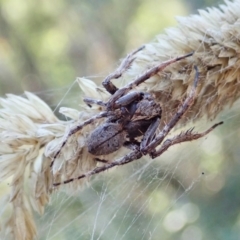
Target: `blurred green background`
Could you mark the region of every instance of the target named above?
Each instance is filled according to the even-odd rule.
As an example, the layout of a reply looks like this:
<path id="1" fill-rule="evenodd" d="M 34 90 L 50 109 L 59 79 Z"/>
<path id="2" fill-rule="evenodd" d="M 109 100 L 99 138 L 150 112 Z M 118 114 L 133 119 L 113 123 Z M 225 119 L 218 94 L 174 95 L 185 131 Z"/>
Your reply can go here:
<path id="1" fill-rule="evenodd" d="M 0 0 L 0 94 L 10 93 L 21 94 L 25 91 L 29 91 L 37 93 L 51 105 L 56 104 L 66 92 L 77 76 L 96 76 L 99 80 L 117 66 L 118 60 L 131 50 L 151 40 L 167 26 L 173 26 L 177 24 L 173 16 L 186 15 L 196 12 L 196 8 L 214 5 L 215 0 L 202 1 L 172 0 L 168 1 L 158 0 L 143 1 L 143 0 L 122 1 L 110 0 L 84 0 L 80 1 L 66 0 L 51 1 L 43 0 L 38 1 L 22 0 Z M 78 100 L 69 95 L 67 104 L 73 104 Z"/>
<path id="2" fill-rule="evenodd" d="M 193 143 L 188 143 L 175 147 L 166 153 L 162 158 L 152 162 L 147 159 L 113 170 L 101 175 L 87 188 L 73 197 L 60 193 L 54 195 L 43 217 L 36 215 L 40 239 L 148 239 L 191 240 L 212 239 L 231 240 L 240 239 L 240 193 L 239 189 L 240 179 L 239 151 L 240 121 L 238 103 L 233 108 L 220 114 L 219 119 L 224 120 L 225 124 L 205 138 Z M 198 8 L 216 5 L 223 2 L 214 0 L 168 0 L 134 0 L 130 1 L 102 0 L 60 0 L 56 1 L 2 0 L 0 4 L 0 91 L 2 98 L 7 92 L 20 95 L 25 91 L 35 92 L 54 109 L 59 105 L 77 107 L 81 95 L 78 87 L 72 87 L 76 76 L 85 76 L 100 82 L 102 78 L 115 68 L 123 56 L 131 50 L 151 40 L 166 27 L 177 25 L 174 16 L 196 13 Z M 205 129 L 212 123 L 200 122 L 195 124 L 198 131 Z"/>

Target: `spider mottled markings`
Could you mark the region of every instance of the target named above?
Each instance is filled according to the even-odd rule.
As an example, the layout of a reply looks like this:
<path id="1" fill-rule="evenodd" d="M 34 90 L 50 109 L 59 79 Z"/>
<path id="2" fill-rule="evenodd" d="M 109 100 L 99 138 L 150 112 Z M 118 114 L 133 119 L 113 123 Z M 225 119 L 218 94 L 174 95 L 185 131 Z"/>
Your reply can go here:
<path id="1" fill-rule="evenodd" d="M 87 125 L 92 123 L 98 119 L 102 118 L 106 118 L 105 122 L 94 130 L 90 135 L 87 141 L 88 152 L 96 156 L 96 161 L 100 161 L 104 163 L 102 167 L 97 167 L 91 171 L 74 178 L 52 184 L 55 186 L 66 184 L 75 180 L 87 177 L 102 172 L 115 166 L 122 165 L 131 162 L 140 158 L 144 155 L 148 155 L 152 158 L 158 157 L 170 147 L 179 143 L 199 139 L 207 134 L 223 122 L 218 123 L 214 125 L 206 131 L 202 133 L 194 133 L 192 129 L 164 141 L 165 138 L 171 130 L 192 105 L 196 96 L 196 91 L 199 79 L 199 74 L 196 66 L 194 67 L 196 72 L 193 86 L 188 96 L 169 122 L 165 125 L 160 133 L 156 135 L 156 131 L 159 126 L 162 111 L 161 106 L 157 103 L 152 95 L 146 92 L 132 91 L 134 88 L 162 70 L 169 65 L 176 62 L 193 55 L 193 52 L 162 63 L 148 70 L 125 86 L 119 89 L 110 80 L 116 79 L 122 76 L 123 72 L 126 71 L 134 60 L 134 55 L 144 47 L 142 47 L 127 56 L 117 70 L 105 78 L 103 85 L 108 92 L 112 95 L 109 100 L 105 103 L 99 100 L 88 98 L 83 99 L 87 105 L 97 104 L 105 108 L 105 111 L 98 114 L 82 123 L 72 127 L 62 141 L 58 150 L 55 154 L 51 163 L 51 167 L 70 137 Z M 124 146 L 132 151 L 119 159 L 109 162 L 106 160 L 97 158 L 97 156 L 106 155 L 116 151 Z M 139 141 L 139 136 L 142 139 Z M 156 149 L 159 145 L 161 147 Z"/>

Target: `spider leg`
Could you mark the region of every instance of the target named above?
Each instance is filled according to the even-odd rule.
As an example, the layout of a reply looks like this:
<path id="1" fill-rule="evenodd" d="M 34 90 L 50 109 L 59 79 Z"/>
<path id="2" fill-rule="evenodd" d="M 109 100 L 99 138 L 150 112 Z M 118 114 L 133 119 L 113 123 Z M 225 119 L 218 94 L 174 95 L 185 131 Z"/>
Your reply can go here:
<path id="1" fill-rule="evenodd" d="M 55 187 L 63 184 L 67 184 L 76 180 L 83 179 L 81 178 L 86 178 L 99 173 L 107 170 L 116 166 L 120 166 L 141 158 L 142 157 L 142 153 L 138 150 L 134 150 L 136 151 L 133 151 L 121 158 L 117 160 L 104 164 L 103 166 L 97 167 L 90 171 L 77 177 L 66 180 L 62 182 L 54 183 L 53 184 Z"/>
<path id="2" fill-rule="evenodd" d="M 61 145 L 60 145 L 58 150 L 53 157 L 52 161 L 50 165 L 50 167 L 52 167 L 55 160 L 58 156 L 60 153 L 62 149 L 66 144 L 68 140 L 68 138 L 74 134 L 79 131 L 85 126 L 92 123 L 93 122 L 97 119 L 103 118 L 108 116 L 111 115 L 111 112 L 102 112 L 85 121 L 80 123 L 75 126 L 71 127 L 69 131 L 63 136 L 63 139 Z"/>
<path id="3" fill-rule="evenodd" d="M 106 77 L 102 83 L 103 87 L 111 94 L 114 94 L 118 89 L 111 81 L 112 79 L 116 79 L 122 76 L 123 72 L 127 70 L 131 65 L 132 63 L 135 59 L 133 56 L 138 52 L 142 50 L 145 46 L 143 46 L 141 47 L 127 55 L 125 59 L 121 62 L 120 66 L 112 73 Z"/>
<path id="4" fill-rule="evenodd" d="M 117 100 L 135 87 L 139 85 L 148 79 L 164 69 L 168 66 L 175 62 L 179 61 L 183 59 L 193 55 L 194 52 L 191 52 L 191 53 L 175 58 L 169 60 L 162 63 L 158 64 L 145 72 L 139 76 L 138 76 L 131 82 L 125 86 L 119 89 L 115 88 L 115 91 L 110 92 L 113 94 L 113 95 L 108 102 L 107 107 L 109 108 L 107 109 L 112 109 L 112 107 Z"/>
<path id="5" fill-rule="evenodd" d="M 149 145 L 142 149 L 140 150 L 144 153 L 142 154 L 147 154 L 154 150 L 158 145 L 162 143 L 162 142 L 166 136 L 170 131 L 177 123 L 188 109 L 193 105 L 196 94 L 196 90 L 199 79 L 199 74 L 198 70 L 196 66 L 194 66 L 196 73 L 193 86 L 188 97 L 186 98 L 184 102 L 177 111 L 168 124 L 165 125 L 163 129 L 154 139 Z"/>
<path id="6" fill-rule="evenodd" d="M 150 142 L 151 142 L 155 135 L 157 129 L 158 129 L 160 122 L 160 117 L 156 117 L 149 127 L 148 128 L 143 137 L 140 145 L 140 150 L 144 150 L 146 146 L 148 146 Z"/>
<path id="7" fill-rule="evenodd" d="M 53 183 L 53 186 L 57 187 L 58 186 L 63 184 L 67 184 L 76 180 L 89 177 L 98 173 L 103 172 L 111 168 L 129 163 L 135 160 L 140 159 L 143 155 L 139 150 L 137 147 L 136 149 L 121 158 L 111 162 L 108 162 L 102 166 L 94 168 L 94 169 L 88 172 L 77 177 L 66 180 L 62 182 Z M 153 158 L 155 158 L 160 155 L 164 152 L 171 146 L 178 143 L 194 140 L 200 138 L 204 136 L 210 132 L 215 128 L 223 123 L 224 122 L 221 122 L 214 125 L 203 133 L 195 133 L 197 134 L 192 133 L 192 129 L 188 130 L 186 133 L 178 135 L 179 136 L 174 137 L 171 139 L 166 140 L 162 146 L 157 152 L 153 153 Z"/>
<path id="8" fill-rule="evenodd" d="M 92 107 L 92 104 L 95 104 L 101 106 L 106 107 L 106 103 L 102 102 L 104 101 L 99 100 L 86 97 L 82 100 L 90 107 Z"/>
<path id="9" fill-rule="evenodd" d="M 150 154 L 152 158 L 155 158 L 161 155 L 170 147 L 176 144 L 178 144 L 184 142 L 196 140 L 203 137 L 220 125 L 224 123 L 222 122 L 218 122 L 220 123 L 215 124 L 211 127 L 205 131 L 201 133 L 193 133 L 193 128 L 190 129 L 183 133 L 181 133 L 178 135 L 163 142 L 162 146 L 156 151 L 154 151 Z"/>

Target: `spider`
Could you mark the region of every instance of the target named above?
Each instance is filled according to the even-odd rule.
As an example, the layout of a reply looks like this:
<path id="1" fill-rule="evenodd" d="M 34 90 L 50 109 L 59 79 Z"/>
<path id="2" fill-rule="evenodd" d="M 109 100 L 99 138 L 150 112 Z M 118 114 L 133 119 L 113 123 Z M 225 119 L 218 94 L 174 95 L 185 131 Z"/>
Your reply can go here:
<path id="1" fill-rule="evenodd" d="M 223 122 L 218 123 L 214 125 L 206 131 L 202 133 L 193 133 L 193 128 L 170 139 L 163 141 L 167 135 L 193 103 L 195 98 L 197 85 L 199 78 L 197 67 L 195 67 L 196 73 L 193 86 L 189 95 L 170 121 L 166 124 L 161 132 L 156 136 L 156 131 L 159 126 L 161 115 L 161 106 L 155 102 L 153 96 L 145 92 L 131 91 L 132 89 L 159 72 L 169 65 L 182 59 L 192 56 L 192 53 L 171 59 L 156 66 L 148 70 L 125 86 L 119 89 L 110 81 L 120 77 L 127 68 L 129 68 L 134 59 L 134 54 L 142 49 L 142 47 L 130 54 L 125 58 L 120 66 L 115 72 L 111 74 L 103 81 L 103 85 L 108 92 L 112 94 L 108 102 L 105 103 L 101 101 L 88 98 L 83 99 L 88 105 L 95 104 L 103 106 L 106 110 L 83 122 L 71 128 L 67 135 L 63 140 L 58 151 L 54 155 L 51 165 L 52 166 L 54 162 L 67 142 L 69 137 L 79 131 L 85 126 L 92 123 L 97 119 L 104 118 L 108 119 L 93 131 L 87 141 L 88 151 L 95 156 L 106 155 L 116 151 L 123 146 L 129 147 L 132 151 L 120 159 L 110 162 L 103 160 L 106 164 L 78 177 L 69 179 L 65 181 L 52 184 L 55 186 L 68 183 L 106 170 L 117 165 L 122 165 L 140 158 L 144 155 L 148 154 L 153 158 L 159 156 L 171 146 L 178 143 L 194 140 L 203 137 Z M 135 138 L 142 136 L 140 143 Z M 163 143 L 157 151 L 155 148 L 163 142 Z"/>
<path id="2" fill-rule="evenodd" d="M 87 142 L 88 150 L 90 153 L 96 156 L 101 155 L 106 155 L 116 151 L 123 146 L 131 148 L 133 144 L 139 144 L 135 138 L 144 135 L 147 131 L 151 131 L 155 132 L 159 124 L 161 116 L 161 108 L 159 104 L 155 103 L 154 99 L 149 93 L 133 91 L 127 94 L 120 98 L 114 103 L 114 107 L 115 111 L 109 112 L 109 116 L 106 122 L 95 129 L 91 134 Z M 146 141 L 141 143 L 142 146 L 145 146 Z"/>
<path id="3" fill-rule="evenodd" d="M 176 58 L 160 64 L 152 68 L 144 73 L 139 77 L 122 88 L 118 89 L 111 81 L 113 79 L 119 78 L 125 70 L 129 68 L 134 59 L 134 54 L 143 49 L 143 46 L 127 56 L 116 71 L 104 79 L 103 84 L 105 88 L 112 96 L 107 103 L 97 100 L 89 98 L 85 98 L 84 100 L 87 105 L 96 104 L 100 105 L 106 108 L 106 111 L 102 112 L 70 129 L 68 133 L 63 140 L 59 149 L 55 154 L 51 166 L 53 165 L 54 161 L 58 156 L 65 145 L 69 137 L 79 131 L 85 126 L 100 118 L 108 118 L 108 121 L 93 132 L 88 140 L 88 148 L 89 152 L 97 156 L 100 155 L 112 153 L 121 147 L 124 143 L 124 135 L 129 132 L 128 137 L 132 140 L 136 137 L 143 134 L 146 130 L 153 122 L 153 121 L 158 122 L 161 115 L 161 107 L 157 104 L 155 104 L 153 99 L 149 94 L 142 92 L 130 92 L 131 89 L 143 82 L 172 63 L 192 55 L 192 53 Z M 135 122 L 131 121 L 139 113 L 146 118 Z M 151 116 L 144 116 L 144 112 L 149 106 L 152 110 L 147 112 Z M 100 141 L 101 143 L 98 147 L 97 144 Z M 157 106 L 155 110 L 153 106 Z"/>

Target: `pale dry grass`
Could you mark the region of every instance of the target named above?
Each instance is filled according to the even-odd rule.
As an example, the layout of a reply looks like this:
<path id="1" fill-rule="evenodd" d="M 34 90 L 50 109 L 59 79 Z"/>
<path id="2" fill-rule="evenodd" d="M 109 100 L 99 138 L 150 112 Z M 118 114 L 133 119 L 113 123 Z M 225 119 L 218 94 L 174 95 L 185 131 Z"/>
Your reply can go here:
<path id="1" fill-rule="evenodd" d="M 26 98 L 10 95 L 0 101 L 1 106 L 0 113 L 0 181 L 8 190 L 7 195 L 2 198 L 1 205 L 2 209 L 1 213 L 0 239 L 33 239 L 36 235 L 37 230 L 32 215 L 33 210 L 44 215 L 44 209 L 53 190 L 52 186 L 53 182 L 58 182 L 68 178 L 77 176 L 96 167 L 96 163 L 86 149 L 86 139 L 89 133 L 100 121 L 85 128 L 72 136 L 55 162 L 52 169 L 50 169 L 51 158 L 57 150 L 62 138 L 68 131 L 69 127 L 94 115 L 100 111 L 98 107 L 90 109 L 83 104 L 81 112 L 73 109 L 62 108 L 61 112 L 72 120 L 65 122 L 58 120 L 49 107 L 37 97 L 30 93 L 26 93 Z M 223 108 L 231 106 L 240 96 L 240 74 L 239 69 L 240 41 L 240 0 L 224 4 L 217 8 L 211 8 L 199 11 L 199 15 L 195 15 L 177 19 L 179 23 L 178 27 L 167 29 L 165 34 L 157 36 L 155 41 L 145 45 L 145 49 L 136 54 L 136 58 L 131 68 L 119 79 L 114 82 L 121 86 L 155 64 L 186 53 L 195 52 L 193 56 L 170 66 L 164 71 L 153 77 L 138 88 L 154 93 L 163 108 L 163 122 L 169 119 L 186 96 L 191 87 L 194 76 L 193 65 L 197 65 L 199 69 L 201 78 L 197 98 L 194 105 L 185 116 L 182 123 L 203 118 L 213 119 Z M 87 96 L 105 100 L 110 96 L 101 87 L 97 87 L 92 81 L 78 79 L 80 86 Z M 76 189 L 82 186 L 87 180 L 82 180 L 74 182 L 66 188 Z M 109 158 L 124 154 L 120 151 L 114 154 Z"/>

